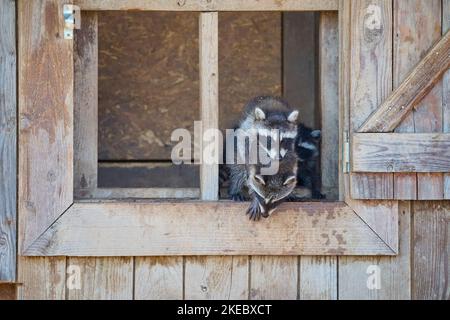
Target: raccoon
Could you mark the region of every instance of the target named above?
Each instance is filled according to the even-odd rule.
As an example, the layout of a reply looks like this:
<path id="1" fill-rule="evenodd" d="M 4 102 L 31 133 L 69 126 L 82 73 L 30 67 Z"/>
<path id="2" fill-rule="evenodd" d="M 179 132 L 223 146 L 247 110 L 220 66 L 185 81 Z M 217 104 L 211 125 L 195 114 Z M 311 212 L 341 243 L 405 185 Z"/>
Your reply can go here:
<path id="1" fill-rule="evenodd" d="M 298 124 L 298 134 L 295 143 L 295 150 L 299 160 L 298 165 L 297 177 L 298 187 L 305 187 L 311 191 L 311 198 L 316 199 L 324 199 L 325 197 L 320 191 L 320 183 L 316 168 L 319 160 L 319 147 L 321 135 L 321 131 L 309 128 L 302 124 Z"/>
<path id="2" fill-rule="evenodd" d="M 252 220 L 257 220 L 261 217 L 268 217 L 282 201 L 290 195 L 297 182 L 297 164 L 298 160 L 294 145 L 297 134 L 297 120 L 299 112 L 290 108 L 282 99 L 269 96 L 263 96 L 252 99 L 246 106 L 241 120 L 237 129 L 247 132 L 252 131 L 257 133 L 258 143 L 262 136 L 267 144 L 258 144 L 258 148 L 264 150 L 269 157 L 270 163 L 265 165 L 272 165 L 275 161 L 278 166 L 278 172 L 273 175 L 263 175 L 262 170 L 265 166 L 259 161 L 255 164 L 248 163 L 228 165 L 228 169 L 230 181 L 229 194 L 232 200 L 241 201 L 251 199 L 252 203 L 247 212 Z M 248 144 L 237 146 L 238 149 L 245 149 L 246 162 L 248 158 Z M 277 130 L 277 134 L 273 136 L 273 130 Z M 243 190 L 247 188 L 247 194 Z M 237 149 L 238 153 L 243 151 Z"/>
<path id="3" fill-rule="evenodd" d="M 272 175 L 262 175 L 262 169 L 264 166 L 258 164 L 236 165 L 229 166 L 230 178 L 230 183 L 229 192 L 233 200 L 243 201 L 250 197 L 251 204 L 247 211 L 248 216 L 252 220 L 258 220 L 262 217 L 266 218 L 270 216 L 280 203 L 288 199 L 288 198 L 296 186 L 297 182 L 297 167 L 298 159 L 295 151 L 290 151 L 281 159 L 272 161 L 278 161 L 278 170 L 276 174 Z M 244 189 L 248 191 L 244 196 Z"/>

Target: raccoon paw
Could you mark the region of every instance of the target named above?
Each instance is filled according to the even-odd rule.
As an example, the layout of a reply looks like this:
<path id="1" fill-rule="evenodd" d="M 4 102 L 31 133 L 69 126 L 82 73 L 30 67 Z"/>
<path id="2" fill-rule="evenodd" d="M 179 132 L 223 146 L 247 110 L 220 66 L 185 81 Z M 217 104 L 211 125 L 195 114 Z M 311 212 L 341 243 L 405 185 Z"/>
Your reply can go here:
<path id="1" fill-rule="evenodd" d="M 238 202 L 242 202 L 246 200 L 244 196 L 245 195 L 243 195 L 239 193 L 240 194 L 234 194 L 230 195 L 231 200 Z"/>
<path id="2" fill-rule="evenodd" d="M 312 198 L 315 199 L 326 199 L 326 195 L 323 194 L 318 191 L 313 191 L 312 194 Z"/>
<path id="3" fill-rule="evenodd" d="M 255 221 L 259 221 L 263 215 L 260 207 L 258 201 L 253 201 L 248 209 L 246 213 L 249 215 L 249 219 Z"/>

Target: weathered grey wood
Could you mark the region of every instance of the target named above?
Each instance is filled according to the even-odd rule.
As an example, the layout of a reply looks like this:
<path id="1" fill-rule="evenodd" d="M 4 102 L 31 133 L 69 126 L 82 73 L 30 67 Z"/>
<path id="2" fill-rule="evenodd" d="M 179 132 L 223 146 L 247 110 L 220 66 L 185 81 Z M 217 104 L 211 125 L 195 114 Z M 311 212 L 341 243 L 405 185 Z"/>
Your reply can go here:
<path id="1" fill-rule="evenodd" d="M 185 271 L 185 299 L 218 300 L 216 299 L 227 300 L 244 300 L 248 298 L 249 268 L 249 258 L 246 256 L 236 256 L 224 257 L 219 256 L 217 257 L 191 257 L 186 260 Z"/>
<path id="2" fill-rule="evenodd" d="M 443 114 L 442 112 L 443 120 L 443 132 L 450 133 L 450 71 L 448 71 L 444 74 L 443 83 Z M 443 0 L 442 5 L 443 18 L 442 20 L 443 24 L 442 27 L 443 33 L 450 31 L 450 0 Z M 444 174 L 444 199 L 450 200 L 450 174 Z"/>
<path id="3" fill-rule="evenodd" d="M 97 188 L 86 193 L 81 193 L 82 198 L 101 199 L 198 199 L 200 195 L 200 190 L 197 188 Z"/>
<path id="4" fill-rule="evenodd" d="M 364 300 L 405 299 L 411 299 L 411 282 L 410 265 L 410 257 L 411 253 L 410 249 L 411 237 L 410 233 L 411 221 L 411 211 L 409 202 L 400 202 L 399 218 L 399 251 L 397 256 L 393 257 L 339 257 L 339 270 L 338 277 L 339 299 L 343 300 L 354 299 Z M 379 278 L 373 273 L 377 272 Z"/>
<path id="5" fill-rule="evenodd" d="M 285 0 L 281 2 L 274 0 L 211 0 L 207 1 L 201 0 L 188 0 L 184 1 L 174 0 L 129 0 L 125 1 L 119 0 L 77 0 L 74 2 L 84 10 L 146 10 L 169 11 L 307 11 L 338 10 L 338 0 Z"/>
<path id="6" fill-rule="evenodd" d="M 67 262 L 67 277 L 73 275 L 69 272 L 79 272 L 80 287 L 77 289 L 76 284 L 72 289 L 70 285 L 74 285 L 71 281 L 67 281 L 66 292 L 66 298 L 69 300 L 129 300 L 133 299 L 133 257 L 108 257 L 96 258 L 70 257 Z"/>
<path id="7" fill-rule="evenodd" d="M 306 125 L 313 128 L 317 128 L 320 123 L 318 116 L 320 115 L 317 106 L 317 88 L 318 84 L 317 77 L 317 31 L 318 13 L 310 12 L 287 12 L 282 14 L 283 51 L 283 78 L 282 82 L 283 96 L 292 107 L 299 110 L 299 120 Z"/>
<path id="8" fill-rule="evenodd" d="M 90 193 L 97 188 L 98 156 L 98 44 L 98 37 L 97 12 L 82 12 L 82 28 L 75 31 L 74 50 L 74 189 L 75 197 L 79 197 L 86 193 Z"/>
<path id="9" fill-rule="evenodd" d="M 450 273 L 449 257 L 450 251 L 450 207 L 448 202 L 430 201 L 414 202 L 413 246 L 413 250 L 414 254 L 412 263 L 414 283 L 412 287 L 412 295 L 413 299 L 428 300 L 450 300 L 450 288 L 448 285 L 448 277 Z"/>
<path id="10" fill-rule="evenodd" d="M 202 148 L 202 162 L 200 166 L 200 188 L 202 200 L 218 200 L 219 192 L 218 168 L 219 154 L 219 142 L 217 138 L 214 142 L 204 141 L 206 133 L 210 130 L 217 130 L 219 126 L 218 121 L 219 106 L 218 103 L 218 82 L 219 78 L 218 71 L 218 12 L 201 13 L 199 23 L 200 75 L 200 103 L 203 139 Z M 213 155 L 209 160 L 204 159 L 206 149 L 210 150 Z M 206 163 L 206 161 L 213 162 L 214 159 L 215 163 Z"/>
<path id="11" fill-rule="evenodd" d="M 351 31 L 352 27 L 350 22 L 352 18 L 351 11 L 351 1 L 343 0 L 339 0 L 339 84 L 339 107 L 340 111 L 339 120 L 339 150 L 344 150 L 344 146 L 351 131 L 350 124 L 350 85 L 351 49 Z M 339 157 L 339 200 L 342 201 L 350 197 L 350 175 L 347 171 L 347 165 L 343 156 Z"/>
<path id="12" fill-rule="evenodd" d="M 0 281 L 15 281 L 16 277 L 16 225 L 17 221 L 16 208 L 16 143 L 17 137 L 16 120 L 16 36 L 15 1 L 9 0 L 0 1 L 0 27 L 1 31 L 0 48 L 0 240 Z"/>
<path id="13" fill-rule="evenodd" d="M 450 134 L 437 133 L 360 133 L 353 135 L 352 144 L 352 167 L 354 172 L 450 172 Z"/>
<path id="14" fill-rule="evenodd" d="M 300 256 L 299 279 L 299 300 L 337 300 L 337 285 L 338 281 L 337 276 L 337 257 L 320 257 Z"/>
<path id="15" fill-rule="evenodd" d="M 19 197 L 18 201 L 20 233 L 19 238 L 19 251 L 20 253 L 51 225 L 73 202 L 73 54 L 72 41 L 68 41 L 63 38 L 63 5 L 66 1 L 61 0 L 18 1 L 18 47 L 20 56 L 18 72 L 19 90 L 19 165 L 18 171 Z"/>
<path id="16" fill-rule="evenodd" d="M 322 193 L 325 194 L 327 199 L 338 199 L 339 195 L 339 141 L 340 137 L 339 130 L 339 48 L 339 37 L 338 14 L 335 12 L 324 12 L 320 14 L 319 39 L 319 57 L 320 97 L 321 119 L 322 136 L 321 141 L 321 171 Z"/>
<path id="17" fill-rule="evenodd" d="M 251 274 L 249 299 L 254 300 L 295 300 L 298 296 L 298 257 L 284 257 L 262 256 L 252 256 L 251 261 L 251 266 L 250 270 Z"/>
<path id="18" fill-rule="evenodd" d="M 350 132 L 355 132 L 370 115 L 390 93 L 392 89 L 392 0 L 367 1 L 351 1 L 352 18 L 351 27 L 351 60 L 350 67 L 351 71 L 350 98 Z M 351 197 L 355 199 L 393 199 L 393 174 L 382 174 L 352 173 L 350 177 Z"/>
<path id="19" fill-rule="evenodd" d="M 450 32 L 447 32 L 442 38 L 428 53 L 420 62 L 403 82 L 382 104 L 358 130 L 360 132 L 388 132 L 393 131 L 396 127 L 405 117 L 432 89 L 450 67 Z"/>
<path id="20" fill-rule="evenodd" d="M 18 280 L 21 284 L 18 288 L 18 300 L 65 300 L 66 274 L 66 257 L 27 257 L 19 256 L 18 263 Z"/>
<path id="21" fill-rule="evenodd" d="M 343 203 L 286 203 L 269 219 L 257 222 L 250 221 L 244 214 L 248 204 L 228 202 L 207 202 L 201 203 L 192 201 L 179 203 L 139 202 L 76 203 L 41 236 L 24 254 L 29 255 L 107 256 L 213 255 L 391 255 L 395 254 L 395 250 L 385 243 L 392 237 L 396 237 L 394 226 L 387 225 L 380 234 L 373 232 L 372 226 L 368 224 L 350 208 Z"/>
<path id="22" fill-rule="evenodd" d="M 134 299 L 139 300 L 179 300 L 183 299 L 183 257 L 135 257 L 134 290 Z"/>

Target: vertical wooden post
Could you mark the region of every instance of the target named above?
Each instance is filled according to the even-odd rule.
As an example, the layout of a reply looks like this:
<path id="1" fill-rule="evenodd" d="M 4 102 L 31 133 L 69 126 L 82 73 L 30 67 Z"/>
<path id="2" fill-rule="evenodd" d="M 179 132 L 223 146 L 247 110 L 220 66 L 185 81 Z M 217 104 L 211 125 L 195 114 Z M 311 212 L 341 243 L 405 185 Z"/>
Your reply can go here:
<path id="1" fill-rule="evenodd" d="M 339 89 L 339 58 L 339 43 L 338 14 L 335 12 L 324 12 L 320 14 L 319 35 L 319 64 L 320 94 L 321 122 L 322 122 L 321 165 L 322 192 L 327 196 L 327 199 L 336 200 L 339 196 L 339 179 L 338 175 L 339 169 L 339 165 L 338 161 L 339 155 Z"/>
<path id="2" fill-rule="evenodd" d="M 450 71 L 448 71 L 444 74 L 443 83 L 443 132 L 450 133 Z M 443 5 L 442 9 L 443 17 L 442 34 L 444 34 L 450 30 L 450 0 L 443 0 Z M 450 200 L 450 174 L 444 174 L 444 199 Z"/>
<path id="3" fill-rule="evenodd" d="M 16 126 L 16 53 L 15 14 L 15 1 L 6 0 L 8 1 L 0 1 L 0 28 L 1 32 L 0 49 L 0 240 L 0 281 L 15 281 L 16 271 L 16 139 L 17 135 Z"/>
<path id="4" fill-rule="evenodd" d="M 210 129 L 218 129 L 218 32 L 218 12 L 200 13 L 199 27 L 200 79 L 200 101 L 202 128 L 202 135 Z M 207 143 L 202 143 L 202 161 L 200 169 L 200 179 L 201 199 L 213 201 L 218 199 L 218 156 L 219 146 L 218 141 L 212 142 L 208 141 Z M 206 148 L 217 157 L 217 163 L 205 163 L 204 155 Z"/>
<path id="5" fill-rule="evenodd" d="M 74 159 L 74 187 L 75 197 L 85 197 L 92 193 L 97 187 L 98 155 L 98 47 L 98 37 L 97 12 L 82 12 L 82 28 L 75 33 L 74 50 Z"/>

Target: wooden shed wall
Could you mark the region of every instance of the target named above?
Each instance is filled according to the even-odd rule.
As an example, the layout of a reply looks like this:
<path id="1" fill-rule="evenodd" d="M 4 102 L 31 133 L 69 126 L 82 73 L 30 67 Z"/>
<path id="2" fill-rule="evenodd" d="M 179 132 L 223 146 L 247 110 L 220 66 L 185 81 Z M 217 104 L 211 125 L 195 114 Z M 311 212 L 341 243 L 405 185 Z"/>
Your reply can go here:
<path id="1" fill-rule="evenodd" d="M 19 257 L 18 262 L 19 271 L 18 280 L 21 284 L 17 293 L 20 299 L 157 299 L 161 298 L 258 299 L 268 298 L 279 299 L 394 299 L 450 299 L 450 287 L 448 283 L 450 272 L 449 258 L 450 250 L 450 201 L 415 201 L 401 203 L 400 228 L 400 255 L 393 257 L 273 257 L 269 256 L 211 257 L 125 257 L 109 258 Z M 374 0 L 360 2 L 360 4 L 377 3 L 394 18 L 393 42 L 394 49 L 406 44 L 414 51 L 425 51 L 434 40 L 413 39 L 412 35 L 421 34 L 428 37 L 422 30 L 424 24 L 432 23 L 434 32 L 442 32 L 450 27 L 450 0 Z M 65 284 L 71 275 L 66 273 L 67 267 L 75 264 L 81 268 L 82 289 L 69 290 Z M 367 268 L 371 265 L 378 265 L 381 273 L 381 289 L 367 290 Z M 440 92 L 443 102 L 442 117 L 448 117 L 450 74 L 444 78 Z M 0 123 L 16 114 L 8 104 L 0 101 Z M 0 0 L 0 15 L 6 11 L 2 11 L 14 1 Z M 10 296 L 10 285 L 0 284 L 0 299 L 4 291 Z M 0 189 L 0 199 L 11 200 L 11 195 Z M 10 231 L 0 222 L 0 232 L 10 235 Z M 394 80 L 402 76 L 394 66 Z M 2 172 L 6 172 L 5 161 L 1 161 Z M 6 149 L 14 144 L 7 142 Z M 354 9 L 358 11 L 359 5 L 354 5 Z M 1 24 L 9 20 L 0 19 Z"/>

